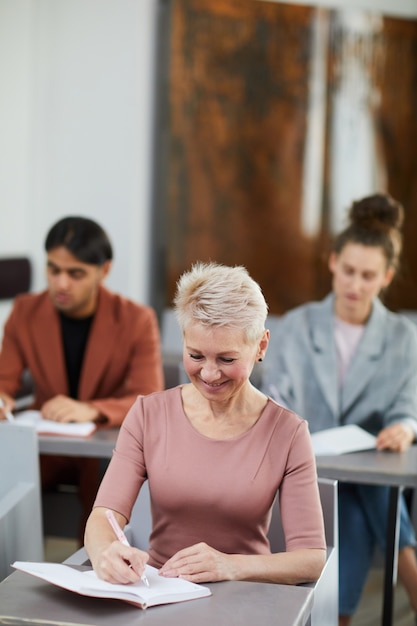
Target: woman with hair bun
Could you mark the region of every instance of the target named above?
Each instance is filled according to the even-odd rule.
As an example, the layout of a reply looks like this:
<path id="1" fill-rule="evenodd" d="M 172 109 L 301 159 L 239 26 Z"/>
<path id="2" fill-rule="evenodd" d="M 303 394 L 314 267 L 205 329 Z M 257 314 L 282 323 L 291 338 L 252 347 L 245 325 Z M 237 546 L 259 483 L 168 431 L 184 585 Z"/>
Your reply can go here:
<path id="1" fill-rule="evenodd" d="M 377 448 L 403 452 L 413 442 L 417 433 L 417 334 L 414 325 L 402 316 L 391 312 L 380 301 L 379 296 L 390 284 L 398 268 L 402 242 L 403 207 L 387 194 L 376 194 L 354 202 L 350 209 L 348 226 L 336 237 L 329 259 L 329 267 L 333 276 L 332 291 L 323 301 L 309 303 L 292 310 L 282 317 L 275 337 L 271 337 L 264 375 L 264 390 L 287 407 L 308 420 L 311 432 L 347 424 L 356 424 L 377 436 Z M 339 484 L 339 546 L 340 550 L 339 595 L 339 625 L 346 626 L 357 608 L 372 561 L 375 545 L 385 551 L 388 488 L 369 485 Z M 399 546 L 398 574 L 407 592 L 413 610 L 417 612 L 417 563 L 415 553 L 416 540 L 404 501 L 402 501 Z"/>

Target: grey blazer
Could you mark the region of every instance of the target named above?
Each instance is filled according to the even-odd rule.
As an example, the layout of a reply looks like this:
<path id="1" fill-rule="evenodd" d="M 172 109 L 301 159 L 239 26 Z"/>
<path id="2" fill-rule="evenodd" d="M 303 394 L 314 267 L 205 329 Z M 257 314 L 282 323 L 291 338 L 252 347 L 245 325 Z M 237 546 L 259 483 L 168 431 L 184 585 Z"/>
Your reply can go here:
<path id="1" fill-rule="evenodd" d="M 269 346 L 265 360 L 262 386 L 265 393 L 274 397 L 308 421 L 311 432 L 345 424 L 357 424 L 375 434 L 392 422 L 407 421 L 417 433 L 417 328 L 403 316 L 390 312 L 377 298 L 373 304 L 372 312 L 363 335 L 349 367 L 343 387 L 339 390 L 337 376 L 337 360 L 333 329 L 333 293 L 320 302 L 313 302 L 299 307 L 282 316 Z"/>

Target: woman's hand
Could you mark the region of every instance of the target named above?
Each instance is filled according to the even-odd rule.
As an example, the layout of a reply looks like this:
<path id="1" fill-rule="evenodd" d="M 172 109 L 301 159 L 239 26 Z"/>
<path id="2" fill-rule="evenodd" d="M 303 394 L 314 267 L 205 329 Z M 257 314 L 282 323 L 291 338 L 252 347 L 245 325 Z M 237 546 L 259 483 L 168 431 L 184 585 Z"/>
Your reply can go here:
<path id="1" fill-rule="evenodd" d="M 108 545 L 99 555 L 95 562 L 93 563 L 93 567 L 98 577 L 108 582 L 122 584 L 128 584 L 138 582 L 143 574 L 149 555 L 145 552 L 133 547 L 126 546 L 117 540 Z"/>
<path id="2" fill-rule="evenodd" d="M 216 550 L 205 543 L 202 542 L 179 551 L 165 563 L 159 571 L 159 575 L 167 577 L 179 577 L 192 582 L 199 583 L 234 579 L 235 575 L 235 568 L 233 562 L 233 555 L 227 555 Z"/>
<path id="3" fill-rule="evenodd" d="M 413 429 L 408 424 L 402 423 L 396 423 L 381 430 L 377 437 L 376 446 L 378 450 L 382 450 L 386 449 L 399 452 L 406 450 L 413 442 L 415 435 Z"/>

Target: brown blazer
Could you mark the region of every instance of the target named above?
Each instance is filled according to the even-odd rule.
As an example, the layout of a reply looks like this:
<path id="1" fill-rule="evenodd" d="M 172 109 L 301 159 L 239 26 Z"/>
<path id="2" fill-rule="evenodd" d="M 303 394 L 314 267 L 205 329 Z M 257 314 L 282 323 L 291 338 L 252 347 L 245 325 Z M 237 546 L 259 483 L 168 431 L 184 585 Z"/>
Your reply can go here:
<path id="1" fill-rule="evenodd" d="M 158 322 L 154 311 L 151 307 L 140 305 L 109 291 L 101 285 L 99 293 L 97 309 L 91 326 L 79 383 L 78 400 L 91 402 L 108 419 L 110 426 L 120 425 L 138 394 L 146 394 L 163 389 L 163 373 Z M 49 297 L 48 291 L 37 294 L 27 294 L 16 297 L 12 311 L 4 327 L 3 345 L 0 354 L 0 390 L 13 396 L 19 388 L 21 374 L 26 367 L 30 370 L 35 384 L 35 397 L 34 408 L 41 408 L 44 402 L 58 394 L 69 395 L 59 317 Z"/>

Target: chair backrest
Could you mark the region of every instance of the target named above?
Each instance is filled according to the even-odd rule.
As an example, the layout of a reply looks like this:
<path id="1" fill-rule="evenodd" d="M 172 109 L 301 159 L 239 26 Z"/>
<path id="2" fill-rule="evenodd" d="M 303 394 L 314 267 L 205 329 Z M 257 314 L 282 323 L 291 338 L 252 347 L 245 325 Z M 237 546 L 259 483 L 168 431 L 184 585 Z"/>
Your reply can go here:
<path id="1" fill-rule="evenodd" d="M 131 544 L 146 551 L 149 545 L 149 538 L 152 528 L 152 523 L 150 501 L 150 496 L 148 482 L 147 480 L 143 485 L 133 508 L 131 518 L 129 523 L 124 530 Z"/>
<path id="2" fill-rule="evenodd" d="M 338 522 L 337 499 L 337 481 L 329 479 L 318 478 L 318 484 L 323 514 L 326 537 L 326 544 L 328 548 L 336 547 L 338 539 Z M 272 552 L 277 552 L 285 550 L 285 540 L 281 522 L 278 497 L 274 504 L 269 534 L 269 538 Z"/>
<path id="3" fill-rule="evenodd" d="M 0 580 L 10 574 L 13 570 L 10 566 L 15 560 L 38 561 L 43 560 L 43 543 L 38 442 L 36 431 L 32 427 L 0 422 Z"/>
<path id="4" fill-rule="evenodd" d="M 2 300 L 14 298 L 18 294 L 27 292 L 30 290 L 31 282 L 31 265 L 29 259 L 25 257 L 13 257 L 9 258 L 0 258 L 0 299 Z"/>
<path id="5" fill-rule="evenodd" d="M 338 584 L 339 574 L 339 537 L 338 514 L 338 484 L 336 480 L 319 478 L 318 482 L 323 513 L 327 550 L 327 557 L 325 566 L 319 579 L 314 585 L 314 602 L 312 612 L 307 626 L 333 626 L 338 623 L 339 603 L 339 588 Z"/>
<path id="6" fill-rule="evenodd" d="M 307 586 L 314 586 L 314 600 L 313 609 L 308 622 L 308 626 L 333 626 L 338 623 L 338 502 L 337 481 L 318 477 L 318 484 L 323 514 L 327 551 L 326 564 L 318 581 L 312 585 Z M 280 517 L 278 497 L 274 504 L 269 536 L 272 552 L 277 552 L 285 550 L 285 540 Z"/>

